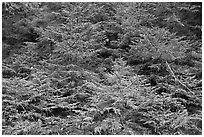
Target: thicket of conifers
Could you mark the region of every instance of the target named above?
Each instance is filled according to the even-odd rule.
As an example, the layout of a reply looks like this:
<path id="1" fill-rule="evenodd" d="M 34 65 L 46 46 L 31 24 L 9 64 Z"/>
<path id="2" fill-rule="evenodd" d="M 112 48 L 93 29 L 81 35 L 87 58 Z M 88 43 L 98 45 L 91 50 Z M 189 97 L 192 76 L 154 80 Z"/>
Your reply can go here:
<path id="1" fill-rule="evenodd" d="M 201 31 L 202 23 L 202 3 L 122 3 L 45 3 L 13 3 L 7 2 L 2 4 L 2 113 L 2 133 L 9 135 L 53 135 L 57 134 L 64 135 L 142 135 L 146 134 L 157 135 L 202 135 L 202 35 Z"/>

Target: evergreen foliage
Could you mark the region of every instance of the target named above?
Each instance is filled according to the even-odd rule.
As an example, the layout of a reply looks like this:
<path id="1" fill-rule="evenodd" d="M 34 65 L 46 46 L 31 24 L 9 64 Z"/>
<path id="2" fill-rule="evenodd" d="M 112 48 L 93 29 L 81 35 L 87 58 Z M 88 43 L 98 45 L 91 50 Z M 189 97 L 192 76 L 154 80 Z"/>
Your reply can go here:
<path id="1" fill-rule="evenodd" d="M 2 134 L 7 135 L 147 135 L 202 135 L 202 35 L 201 31 L 202 23 L 202 3 L 127 3 L 118 3 L 92 2 L 88 3 L 60 2 L 51 3 L 47 2 L 3 2 L 2 7 L 2 92 Z"/>

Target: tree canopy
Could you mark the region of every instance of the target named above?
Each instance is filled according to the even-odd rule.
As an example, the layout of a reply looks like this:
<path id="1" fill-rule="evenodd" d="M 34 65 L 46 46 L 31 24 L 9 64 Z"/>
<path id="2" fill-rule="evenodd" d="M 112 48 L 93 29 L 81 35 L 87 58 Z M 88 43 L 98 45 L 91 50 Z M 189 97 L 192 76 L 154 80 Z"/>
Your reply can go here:
<path id="1" fill-rule="evenodd" d="M 202 2 L 99 2 L 2 2 L 2 9 L 2 124 L 2 134 L 7 135 L 129 135 L 202 135 L 202 26 Z"/>

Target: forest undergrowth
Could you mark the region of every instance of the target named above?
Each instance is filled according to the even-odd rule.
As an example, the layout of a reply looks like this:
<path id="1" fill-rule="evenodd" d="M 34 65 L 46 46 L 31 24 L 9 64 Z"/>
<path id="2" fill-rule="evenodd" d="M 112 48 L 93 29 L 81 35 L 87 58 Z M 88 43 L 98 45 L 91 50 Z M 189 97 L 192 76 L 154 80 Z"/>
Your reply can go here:
<path id="1" fill-rule="evenodd" d="M 201 30 L 202 24 L 202 3 L 125 3 L 56 3 L 30 3 L 4 2 L 2 6 L 2 118 L 2 135 L 202 135 L 202 34 Z"/>

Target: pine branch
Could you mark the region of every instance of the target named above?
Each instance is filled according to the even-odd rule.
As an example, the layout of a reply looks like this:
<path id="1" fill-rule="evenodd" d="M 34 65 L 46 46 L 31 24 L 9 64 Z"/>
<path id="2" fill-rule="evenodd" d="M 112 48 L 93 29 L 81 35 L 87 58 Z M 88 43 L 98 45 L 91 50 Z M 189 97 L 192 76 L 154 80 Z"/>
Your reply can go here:
<path id="1" fill-rule="evenodd" d="M 188 87 L 177 78 L 174 73 L 167 61 L 165 61 L 165 62 L 167 69 L 167 70 L 170 74 L 180 86 L 189 92 L 193 94 L 195 94 L 195 93 L 191 91 Z"/>

